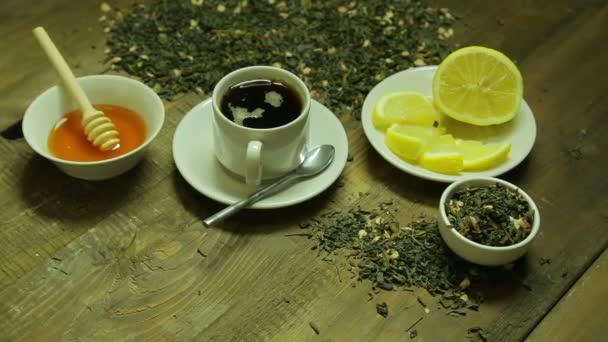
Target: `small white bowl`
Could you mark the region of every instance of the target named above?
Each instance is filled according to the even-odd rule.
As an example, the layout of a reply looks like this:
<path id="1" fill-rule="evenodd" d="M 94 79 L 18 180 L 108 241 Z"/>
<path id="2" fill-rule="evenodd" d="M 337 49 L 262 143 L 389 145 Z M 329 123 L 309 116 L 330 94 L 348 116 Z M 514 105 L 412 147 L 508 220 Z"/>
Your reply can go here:
<path id="1" fill-rule="evenodd" d="M 489 177 L 480 177 L 476 178 L 470 178 L 459 181 L 453 183 L 445 189 L 441 197 L 439 204 L 440 217 L 439 226 L 440 233 L 444 241 L 453 252 L 464 259 L 476 264 L 488 266 L 494 266 L 507 264 L 512 262 L 524 255 L 529 249 L 532 242 L 539 232 L 540 222 L 540 216 L 538 208 L 530 196 L 516 186 L 510 183 L 500 179 Z M 519 192 L 529 204 L 534 213 L 531 232 L 524 240 L 510 246 L 496 247 L 483 245 L 470 240 L 464 237 L 453 228 L 447 217 L 445 209 L 445 203 L 449 201 L 455 191 L 467 186 L 474 187 L 494 185 L 498 183 L 515 190 Z"/>
<path id="2" fill-rule="evenodd" d="M 37 97 L 30 105 L 25 112 L 22 125 L 25 139 L 32 149 L 40 155 L 54 163 L 60 169 L 67 174 L 74 177 L 87 180 L 99 180 L 111 178 L 121 174 L 132 168 L 141 160 L 147 147 L 157 135 L 164 122 L 165 113 L 162 101 L 152 89 L 139 81 L 125 77 L 112 75 L 93 75 L 76 79 L 93 104 L 111 104 L 127 108 L 140 114 L 146 124 L 147 132 L 146 140 L 137 148 L 123 155 L 105 160 L 90 162 L 82 162 L 63 160 L 52 155 L 48 147 L 48 137 L 56 124 L 64 114 L 78 108 L 62 86 L 55 86 L 50 88 Z"/>

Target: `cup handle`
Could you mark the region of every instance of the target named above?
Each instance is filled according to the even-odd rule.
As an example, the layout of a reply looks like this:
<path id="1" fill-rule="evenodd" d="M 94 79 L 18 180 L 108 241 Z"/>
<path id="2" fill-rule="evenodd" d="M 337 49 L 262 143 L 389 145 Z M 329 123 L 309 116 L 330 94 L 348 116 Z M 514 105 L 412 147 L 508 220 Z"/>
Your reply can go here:
<path id="1" fill-rule="evenodd" d="M 259 141 L 250 141 L 247 148 L 245 166 L 246 168 L 245 173 L 246 183 L 249 185 L 253 185 L 257 186 L 261 183 L 262 175 L 261 153 L 263 144 Z"/>

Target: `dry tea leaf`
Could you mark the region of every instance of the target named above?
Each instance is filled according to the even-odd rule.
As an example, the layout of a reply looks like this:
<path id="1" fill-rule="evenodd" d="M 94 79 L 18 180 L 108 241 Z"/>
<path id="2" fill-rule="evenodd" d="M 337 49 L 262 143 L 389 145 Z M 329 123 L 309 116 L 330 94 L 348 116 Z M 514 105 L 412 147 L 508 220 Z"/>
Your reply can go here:
<path id="1" fill-rule="evenodd" d="M 253 65 L 274 65 L 301 75 L 309 88 L 315 90 L 315 97 L 338 114 L 349 113 L 358 116 L 365 96 L 377 82 L 392 74 L 418 64 L 440 61 L 452 49 L 448 37 L 454 20 L 447 10 L 433 9 L 427 0 L 398 0 L 388 3 L 382 0 L 344 2 L 340 0 L 312 1 L 258 1 L 191 0 L 187 1 L 153 0 L 146 5 L 136 4 L 119 15 L 114 12 L 103 12 L 109 20 L 115 20 L 115 24 L 107 29 L 107 44 L 114 56 L 122 58 L 116 67 L 141 79 L 150 86 L 158 84 L 159 95 L 167 100 L 188 92 L 210 93 L 213 87 L 222 76 L 238 68 Z M 135 45 L 139 54 L 150 56 L 147 60 L 138 59 L 137 54 L 128 50 Z M 181 77 L 167 76 L 172 69 L 181 69 Z M 424 51 L 417 51 L 422 45 Z"/>
<path id="2" fill-rule="evenodd" d="M 477 293 L 471 293 L 470 278 L 483 275 L 481 271 L 473 271 L 478 267 L 454 256 L 441 239 L 436 222 L 416 221 L 403 226 L 393 216 L 393 201 L 382 203 L 376 210 L 366 210 L 358 208 L 343 212 L 335 211 L 323 215 L 321 219 L 312 220 L 309 227 L 312 231 L 312 236 L 317 244 L 314 248 L 332 254 L 339 250 L 347 250 L 350 258 L 349 269 L 361 279 L 369 279 L 373 284 L 375 289 L 394 290 L 402 288 L 419 287 L 426 289 L 433 295 L 439 295 L 441 299 L 440 303 L 446 310 L 455 310 L 463 308 L 477 310 L 481 299 Z M 470 280 L 465 290 L 460 287 L 464 279 Z M 426 307 L 419 297 L 419 302 Z"/>
<path id="3" fill-rule="evenodd" d="M 498 183 L 494 185 L 483 187 L 468 187 L 455 192 L 451 199 L 444 205 L 448 219 L 455 229 L 462 235 L 472 241 L 489 246 L 506 246 L 515 244 L 523 240 L 530 234 L 534 217 L 534 213 L 525 198 L 517 191 Z"/>

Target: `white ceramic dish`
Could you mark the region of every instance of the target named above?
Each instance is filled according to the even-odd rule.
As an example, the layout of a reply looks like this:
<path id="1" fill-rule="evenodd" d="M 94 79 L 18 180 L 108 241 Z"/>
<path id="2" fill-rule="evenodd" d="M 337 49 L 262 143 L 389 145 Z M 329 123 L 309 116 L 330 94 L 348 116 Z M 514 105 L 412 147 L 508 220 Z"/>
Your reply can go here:
<path id="1" fill-rule="evenodd" d="M 439 203 L 440 218 L 439 223 L 439 228 L 441 236 L 448 246 L 453 252 L 466 260 L 480 265 L 491 266 L 504 265 L 512 262 L 524 255 L 529 250 L 532 242 L 538 234 L 540 227 L 540 214 L 536 205 L 529 195 L 515 185 L 500 179 L 489 177 L 477 177 L 463 180 L 453 183 L 444 190 Z M 522 241 L 513 245 L 501 247 L 486 246 L 467 239 L 451 227 L 445 211 L 445 203 L 449 201 L 455 191 L 461 188 L 469 186 L 487 186 L 496 184 L 498 183 L 515 190 L 521 194 L 529 204 L 534 213 L 532 228 L 530 234 Z"/>
<path id="2" fill-rule="evenodd" d="M 111 104 L 121 106 L 139 113 L 146 123 L 147 129 L 147 137 L 143 144 L 126 154 L 106 160 L 91 162 L 80 162 L 63 160 L 52 155 L 48 148 L 48 137 L 54 127 L 63 115 L 77 108 L 63 87 L 59 86 L 52 87 L 44 92 L 35 99 L 26 110 L 23 120 L 23 131 L 26 141 L 35 152 L 54 163 L 57 167 L 70 176 L 87 180 L 100 180 L 114 177 L 127 171 L 133 167 L 141 160 L 147 147 L 154 139 L 162 127 L 165 115 L 164 108 L 162 101 L 154 91 L 143 83 L 129 78 L 112 75 L 95 75 L 77 78 L 78 82 L 93 104 Z"/>
<path id="3" fill-rule="evenodd" d="M 191 186 L 204 195 L 219 202 L 226 204 L 232 204 L 246 197 L 251 193 L 255 191 L 255 187 L 247 186 L 244 181 L 229 173 L 217 160 L 214 155 L 214 145 L 212 127 L 212 108 L 211 101 L 207 100 L 194 107 L 191 111 L 186 114 L 176 129 L 173 140 L 173 155 L 177 168 L 184 178 Z M 319 175 L 299 182 L 274 195 L 254 204 L 251 208 L 258 209 L 264 209 L 284 207 L 300 203 L 315 196 L 325 190 L 338 178 L 345 166 L 348 153 L 348 144 L 346 134 L 342 125 L 331 111 L 313 99 L 310 110 L 310 147 L 317 146 L 323 144 L 332 144 L 335 148 L 335 156 L 331 165 Z"/>
<path id="4" fill-rule="evenodd" d="M 481 176 L 492 177 L 500 175 L 510 170 L 522 162 L 530 152 L 534 144 L 536 136 L 536 125 L 534 115 L 525 101 L 522 101 L 521 110 L 514 119 L 507 123 L 500 125 L 481 127 L 474 126 L 458 122 L 445 116 L 445 125 L 449 133 L 453 134 L 456 138 L 480 140 L 487 143 L 512 143 L 512 148 L 506 162 L 494 168 L 482 171 L 472 172 L 462 172 L 455 174 L 444 174 L 431 171 L 401 159 L 386 146 L 384 140 L 385 134 L 374 127 L 372 120 L 373 109 L 379 98 L 385 94 L 398 91 L 415 91 L 420 92 L 430 97 L 432 93 L 432 80 L 437 67 L 432 65 L 427 67 L 413 68 L 395 74 L 385 79 L 373 88 L 364 101 L 361 119 L 366 136 L 374 148 L 383 158 L 396 167 L 412 175 L 429 180 L 449 183 L 467 178 Z"/>

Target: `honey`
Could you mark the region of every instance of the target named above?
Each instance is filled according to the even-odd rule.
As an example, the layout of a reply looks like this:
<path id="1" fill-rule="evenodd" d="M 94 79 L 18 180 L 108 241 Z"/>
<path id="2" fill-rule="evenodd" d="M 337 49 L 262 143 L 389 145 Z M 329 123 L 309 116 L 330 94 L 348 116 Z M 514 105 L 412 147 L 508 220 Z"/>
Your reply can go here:
<path id="1" fill-rule="evenodd" d="M 103 160 L 113 158 L 127 153 L 135 149 L 145 141 L 147 133 L 146 124 L 139 114 L 126 108 L 114 105 L 104 104 L 93 105 L 95 108 L 104 112 L 113 122 L 119 134 L 120 144 L 110 151 L 102 151 L 90 143 L 87 139 L 82 126 L 82 113 L 78 110 L 67 113 L 57 124 L 49 136 L 48 145 L 51 152 L 54 156 L 65 160 L 86 162 Z"/>

